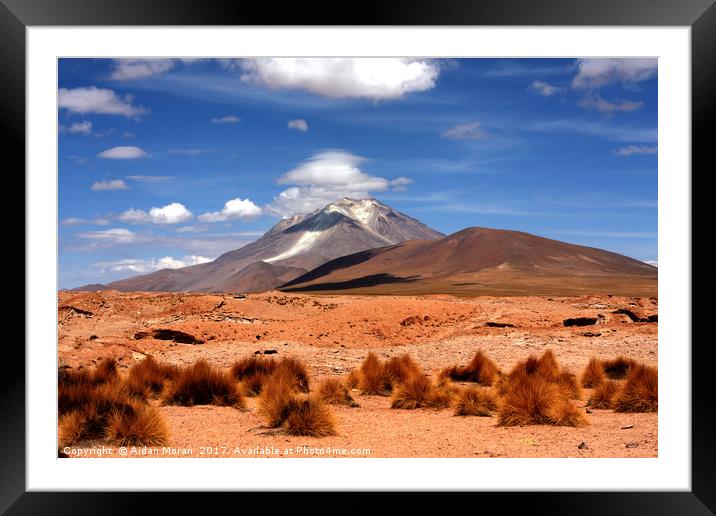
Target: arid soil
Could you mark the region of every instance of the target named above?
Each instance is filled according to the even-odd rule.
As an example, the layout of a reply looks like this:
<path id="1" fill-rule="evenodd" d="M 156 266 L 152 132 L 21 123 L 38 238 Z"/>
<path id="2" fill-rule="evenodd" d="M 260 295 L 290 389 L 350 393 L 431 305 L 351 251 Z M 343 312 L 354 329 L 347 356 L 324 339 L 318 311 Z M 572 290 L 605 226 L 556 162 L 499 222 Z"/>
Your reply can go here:
<path id="1" fill-rule="evenodd" d="M 449 296 L 324 296 L 271 292 L 246 296 L 166 293 L 125 293 L 105 291 L 90 293 L 60 292 L 58 303 L 58 365 L 64 367 L 90 367 L 100 358 L 115 357 L 124 371 L 149 353 L 161 361 L 184 366 L 202 357 L 217 367 L 228 367 L 237 359 L 258 353 L 275 352 L 275 356 L 296 356 L 308 365 L 314 387 L 325 377 L 338 377 L 359 366 L 370 350 L 385 358 L 408 353 L 432 376 L 451 364 L 466 364 L 480 348 L 506 372 L 519 360 L 551 348 L 563 368 L 578 374 L 594 354 L 604 359 L 622 355 L 653 365 L 657 364 L 657 322 L 640 322 L 658 314 L 657 298 L 595 297 L 483 297 L 461 298 Z M 658 455 L 657 413 L 624 414 L 594 409 L 587 416 L 590 425 L 580 428 L 543 426 L 497 427 L 495 417 L 455 417 L 450 410 L 391 410 L 389 398 L 363 395 L 355 390 L 352 394 L 361 407 L 331 406 L 337 421 L 338 436 L 322 438 L 294 437 L 267 430 L 255 409 L 256 398 L 248 399 L 248 410 L 209 406 L 182 407 L 163 406 L 159 409 L 169 425 L 172 451 L 157 456 L 208 456 L 240 457 L 273 456 L 329 456 L 328 451 L 345 450 L 348 457 L 353 449 L 369 449 L 358 456 L 381 457 L 654 457 Z M 591 318 L 597 323 L 584 326 L 564 326 L 565 319 Z M 584 407 L 590 392 L 587 388 L 578 406 Z"/>

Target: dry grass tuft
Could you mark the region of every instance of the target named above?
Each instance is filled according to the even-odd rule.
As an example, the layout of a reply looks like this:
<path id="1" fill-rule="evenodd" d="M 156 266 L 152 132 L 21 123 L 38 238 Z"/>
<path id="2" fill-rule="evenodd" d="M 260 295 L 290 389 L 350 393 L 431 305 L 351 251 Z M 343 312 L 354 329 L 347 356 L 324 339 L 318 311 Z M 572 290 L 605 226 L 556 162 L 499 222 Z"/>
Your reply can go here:
<path id="1" fill-rule="evenodd" d="M 351 397 L 345 384 L 339 380 L 334 378 L 329 378 L 322 382 L 319 388 L 319 397 L 325 402 L 330 404 L 345 405 L 352 407 L 357 407 L 360 405 Z"/>
<path id="2" fill-rule="evenodd" d="M 393 386 L 390 378 L 379 358 L 375 353 L 370 352 L 362 364 L 359 371 L 359 380 L 358 387 L 364 394 L 388 396 L 391 393 Z"/>
<path id="3" fill-rule="evenodd" d="M 619 383 L 613 380 L 606 380 L 596 386 L 592 394 L 587 402 L 587 406 L 598 409 L 610 409 L 614 407 L 614 399 L 620 388 Z"/>
<path id="4" fill-rule="evenodd" d="M 178 367 L 167 364 L 158 362 L 151 356 L 147 356 L 144 360 L 134 365 L 130 370 L 125 382 L 126 387 L 130 395 L 141 398 L 146 398 L 151 396 L 160 394 L 163 390 L 166 384 L 176 378 L 179 372 Z"/>
<path id="5" fill-rule="evenodd" d="M 634 363 L 631 367 L 626 382 L 614 400 L 614 407 L 617 412 L 654 412 L 658 411 L 658 371 L 656 367 L 639 364 Z"/>
<path id="6" fill-rule="evenodd" d="M 403 383 L 398 386 L 393 394 L 391 408 L 399 409 L 438 408 L 446 408 L 450 403 L 452 398 L 450 390 L 442 389 L 435 387 L 428 378 L 421 374 L 413 374 Z"/>
<path id="7" fill-rule="evenodd" d="M 602 361 L 602 366 L 606 376 L 611 379 L 623 379 L 627 377 L 631 368 L 637 363 L 633 360 L 622 356 L 615 357 L 617 358 Z"/>
<path id="8" fill-rule="evenodd" d="M 439 381 L 443 382 L 448 378 L 454 381 L 473 382 L 488 386 L 492 386 L 498 375 L 499 369 L 495 363 L 480 350 L 478 350 L 473 358 L 467 366 L 453 366 L 442 371 L 439 376 Z"/>
<path id="9" fill-rule="evenodd" d="M 571 399 L 578 400 L 582 398 L 582 390 L 575 375 L 567 371 L 561 371 L 554 380 L 561 390 L 564 395 Z"/>
<path id="10" fill-rule="evenodd" d="M 497 410 L 496 399 L 495 394 L 489 389 L 470 386 L 460 390 L 457 394 L 454 405 L 454 416 L 474 416 L 491 417 L 493 411 Z"/>
<path id="11" fill-rule="evenodd" d="M 569 399 L 573 397 L 579 397 L 581 393 L 575 376 L 561 370 L 553 354 L 548 350 L 538 359 L 532 355 L 516 365 L 508 377 L 498 388 L 503 394 L 499 404 L 499 426 L 518 426 L 534 424 L 543 424 L 563 426 L 582 426 L 587 424 L 586 418 Z"/>
<path id="12" fill-rule="evenodd" d="M 290 435 L 303 436 L 322 437 L 336 435 L 335 422 L 333 415 L 319 397 L 315 396 L 295 397 L 290 405 L 290 409 L 285 421 L 285 427 L 286 433 Z"/>
<path id="13" fill-rule="evenodd" d="M 270 377 L 265 384 L 261 397 L 259 399 L 259 414 L 267 421 L 267 425 L 271 428 L 277 428 L 282 426 L 286 420 L 295 400 L 295 396 L 291 378 L 285 374 L 277 374 Z"/>
<path id="14" fill-rule="evenodd" d="M 384 373 L 388 378 L 392 385 L 400 384 L 406 381 L 415 374 L 422 374 L 420 367 L 407 353 L 399 357 L 393 357 L 386 361 L 384 365 Z"/>
<path id="15" fill-rule="evenodd" d="M 109 416 L 104 431 L 104 438 L 110 443 L 116 446 L 158 446 L 168 443 L 168 433 L 167 426 L 156 408 L 136 402 L 123 408 L 114 410 Z"/>
<path id="16" fill-rule="evenodd" d="M 605 375 L 603 366 L 600 360 L 593 356 L 590 360 L 582 373 L 581 380 L 582 386 L 586 388 L 594 388 L 601 384 L 605 381 Z"/>
<path id="17" fill-rule="evenodd" d="M 229 406 L 243 409 L 245 402 L 239 387 L 229 374 L 213 368 L 204 360 L 198 360 L 193 365 L 179 371 L 176 379 L 164 391 L 163 400 L 165 404 L 172 405 L 192 406 L 197 405 L 210 405 Z"/>
<path id="18" fill-rule="evenodd" d="M 298 359 L 291 357 L 282 357 L 276 364 L 273 374 L 281 374 L 286 376 L 292 382 L 293 388 L 299 391 L 299 392 L 308 393 L 310 389 L 309 382 L 309 378 L 306 366 Z"/>
<path id="19" fill-rule="evenodd" d="M 360 380 L 360 374 L 358 370 L 352 369 L 347 375 L 345 379 L 345 384 L 348 389 L 354 389 L 358 387 Z"/>
<path id="20" fill-rule="evenodd" d="M 236 380 L 241 382 L 243 391 L 246 396 L 256 396 L 260 394 L 265 383 L 271 374 L 275 372 L 277 363 L 272 358 L 266 359 L 260 359 L 254 356 L 251 356 L 240 360 L 234 363 L 230 370 L 231 376 Z"/>

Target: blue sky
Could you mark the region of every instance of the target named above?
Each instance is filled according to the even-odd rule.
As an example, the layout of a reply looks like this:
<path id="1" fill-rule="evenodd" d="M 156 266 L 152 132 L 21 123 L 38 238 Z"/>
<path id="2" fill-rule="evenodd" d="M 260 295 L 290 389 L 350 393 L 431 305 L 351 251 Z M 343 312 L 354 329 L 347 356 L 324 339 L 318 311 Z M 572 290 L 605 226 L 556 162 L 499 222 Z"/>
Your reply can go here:
<path id="1" fill-rule="evenodd" d="M 60 288 L 107 282 L 145 272 L 207 261 L 254 240 L 287 214 L 312 210 L 344 196 L 374 197 L 448 235 L 471 225 L 520 230 L 547 237 L 605 249 L 646 261 L 657 261 L 657 62 L 651 59 L 257 59 L 253 60 L 167 59 L 60 59 L 58 92 L 59 252 Z"/>

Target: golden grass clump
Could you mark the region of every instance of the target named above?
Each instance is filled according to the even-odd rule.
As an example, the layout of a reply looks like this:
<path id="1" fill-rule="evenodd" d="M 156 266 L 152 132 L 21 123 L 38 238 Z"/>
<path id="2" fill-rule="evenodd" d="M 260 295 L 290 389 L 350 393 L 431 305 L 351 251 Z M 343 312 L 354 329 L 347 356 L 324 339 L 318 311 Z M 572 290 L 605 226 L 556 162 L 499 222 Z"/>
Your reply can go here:
<path id="1" fill-rule="evenodd" d="M 345 385 L 348 389 L 355 389 L 358 387 L 360 380 L 360 374 L 358 369 L 352 369 L 346 376 L 344 381 Z"/>
<path id="2" fill-rule="evenodd" d="M 309 382 L 309 378 L 306 366 L 298 359 L 291 357 L 283 357 L 277 361 L 273 374 L 282 374 L 289 378 L 294 388 L 300 392 L 308 393 L 310 389 Z"/>
<path id="3" fill-rule="evenodd" d="M 168 443 L 168 432 L 166 424 L 156 408 L 136 402 L 123 408 L 113 410 L 108 417 L 104 430 L 104 438 L 110 443 L 116 446 L 158 446 Z"/>
<path id="4" fill-rule="evenodd" d="M 491 417 L 493 412 L 497 410 L 496 398 L 494 393 L 490 389 L 471 386 L 458 390 L 454 404 L 454 416 L 472 416 Z"/>
<path id="5" fill-rule="evenodd" d="M 285 421 L 285 430 L 288 435 L 321 437 L 330 436 L 336 434 L 334 417 L 320 398 L 314 395 L 308 396 L 295 397 L 290 404 L 290 409 Z"/>
<path id="6" fill-rule="evenodd" d="M 421 374 L 421 370 L 419 365 L 407 353 L 399 357 L 393 357 L 386 361 L 384 365 L 384 373 L 393 385 L 405 382 L 412 376 L 416 374 Z"/>
<path id="7" fill-rule="evenodd" d="M 242 359 L 234 363 L 230 369 L 230 373 L 233 378 L 241 382 L 243 391 L 246 396 L 256 396 L 260 394 L 266 381 L 270 375 L 274 373 L 276 369 L 276 361 L 271 358 L 267 359 L 261 359 L 254 356 L 250 356 Z"/>
<path id="8" fill-rule="evenodd" d="M 551 351 L 547 350 L 539 359 L 532 355 L 515 366 L 506 380 L 502 381 L 498 390 L 503 393 L 499 403 L 499 426 L 518 426 L 534 424 L 544 424 L 562 426 L 582 426 L 588 423 L 586 418 L 570 400 L 570 398 L 577 398 L 582 394 L 575 376 L 561 369 Z"/>
<path id="9" fill-rule="evenodd" d="M 160 394 L 163 390 L 166 384 L 176 378 L 179 371 L 177 367 L 167 364 L 158 362 L 150 355 L 140 362 L 132 366 L 126 379 L 125 384 L 130 395 L 141 398 L 146 398 L 151 396 Z"/>
<path id="10" fill-rule="evenodd" d="M 334 378 L 330 378 L 325 380 L 320 384 L 319 391 L 319 397 L 325 402 L 329 404 L 344 405 L 352 407 L 358 407 L 359 405 L 350 394 L 344 382 Z"/>
<path id="11" fill-rule="evenodd" d="M 595 356 L 593 356 L 588 363 L 581 375 L 581 383 L 584 388 L 594 388 L 601 384 L 605 381 L 605 377 L 604 368 L 600 360 Z"/>
<path id="12" fill-rule="evenodd" d="M 629 374 L 624 385 L 617 395 L 614 401 L 614 409 L 618 412 L 658 412 L 658 371 L 656 367 L 635 363 L 630 368 Z"/>
<path id="13" fill-rule="evenodd" d="M 602 365 L 605 375 L 611 379 L 623 379 L 627 377 L 631 368 L 637 363 L 633 360 L 622 356 L 619 356 L 613 359 L 603 360 Z"/>
<path id="14" fill-rule="evenodd" d="M 66 386 L 77 385 L 90 385 L 94 386 L 116 381 L 119 378 L 117 368 L 117 364 L 115 358 L 106 358 L 101 360 L 93 369 L 84 368 L 78 369 L 71 369 L 63 368 L 58 370 L 58 384 Z"/>
<path id="15" fill-rule="evenodd" d="M 467 366 L 453 366 L 442 371 L 439 376 L 439 381 L 442 382 L 446 379 L 465 382 L 474 382 L 489 386 L 493 384 L 500 370 L 495 363 L 480 350 L 478 350 L 470 362 Z"/>
<path id="16" fill-rule="evenodd" d="M 595 386 L 592 394 L 587 402 L 587 406 L 597 409 L 610 409 L 614 407 L 614 400 L 620 388 L 619 382 L 612 380 L 607 380 Z"/>
<path id="17" fill-rule="evenodd" d="M 415 373 L 404 382 L 398 385 L 393 394 L 391 408 L 398 409 L 407 409 L 409 410 L 421 408 L 444 408 L 449 406 L 452 398 L 451 391 L 437 387 L 425 376 L 421 373 Z"/>
<path id="18" fill-rule="evenodd" d="M 198 360 L 192 365 L 179 371 L 177 378 L 168 385 L 163 395 L 164 404 L 173 405 L 191 406 L 198 405 L 216 405 L 243 408 L 245 401 L 240 389 L 233 378 L 227 373 L 213 368 L 204 360 Z"/>
<path id="19" fill-rule="evenodd" d="M 386 396 L 390 394 L 393 388 L 390 376 L 379 358 L 374 352 L 370 352 L 362 364 L 358 373 L 359 379 L 358 388 L 365 394 Z"/>
<path id="20" fill-rule="evenodd" d="M 268 427 L 273 428 L 283 427 L 287 434 L 321 437 L 329 435 L 335 435 L 335 424 L 332 414 L 328 409 L 320 396 L 297 395 L 290 374 L 279 373 L 269 377 L 259 400 L 259 413 L 266 421 Z"/>

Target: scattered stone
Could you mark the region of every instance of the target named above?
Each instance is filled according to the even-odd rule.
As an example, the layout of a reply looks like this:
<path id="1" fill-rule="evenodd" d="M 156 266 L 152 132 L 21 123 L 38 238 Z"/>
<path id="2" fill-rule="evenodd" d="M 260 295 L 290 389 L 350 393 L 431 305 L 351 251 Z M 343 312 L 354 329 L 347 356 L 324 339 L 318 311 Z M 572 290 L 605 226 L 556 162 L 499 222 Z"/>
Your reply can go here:
<path id="1" fill-rule="evenodd" d="M 628 442 L 630 443 L 626 443 L 626 448 L 636 448 L 640 445 L 639 444 L 638 442 Z"/>
<path id="2" fill-rule="evenodd" d="M 581 334 L 586 337 L 597 337 L 601 336 L 601 333 L 599 332 L 585 332 Z"/>
<path id="3" fill-rule="evenodd" d="M 658 314 L 646 316 L 635 311 L 628 309 L 624 308 L 622 309 L 617 309 L 612 313 L 626 315 L 630 320 L 632 322 L 637 322 L 658 323 Z"/>
<path id="4" fill-rule="evenodd" d="M 575 318 L 569 318 L 564 320 L 562 324 L 566 327 L 577 326 L 584 326 L 593 325 L 597 324 L 598 317 L 579 317 Z"/>
<path id="5" fill-rule="evenodd" d="M 578 449 L 588 449 L 588 444 L 587 446 L 586 442 L 582 442 L 578 445 Z"/>
<path id="6" fill-rule="evenodd" d="M 265 349 L 263 353 L 265 355 L 276 354 L 279 352 L 275 349 Z"/>
<path id="7" fill-rule="evenodd" d="M 262 352 L 260 350 L 256 350 L 254 353 L 254 355 L 261 355 Z"/>
<path id="8" fill-rule="evenodd" d="M 262 337 L 261 335 L 256 335 L 256 340 L 260 340 Z"/>
<path id="9" fill-rule="evenodd" d="M 626 425 L 628 426 L 621 427 L 621 429 L 630 429 L 634 428 L 634 425 L 632 424 L 630 425 Z"/>
<path id="10" fill-rule="evenodd" d="M 89 340 L 95 340 L 99 337 L 96 335 L 91 335 L 89 338 Z"/>
<path id="11" fill-rule="evenodd" d="M 589 414 L 593 413 L 593 411 L 588 408 L 586 408 L 586 413 Z"/>
<path id="12" fill-rule="evenodd" d="M 405 327 L 418 324 L 423 324 L 423 319 L 420 317 L 416 315 L 417 316 L 412 316 L 402 320 L 400 324 Z"/>
<path id="13" fill-rule="evenodd" d="M 244 299 L 248 296 L 242 294 L 238 294 L 233 296 L 233 299 Z"/>
<path id="14" fill-rule="evenodd" d="M 485 323 L 486 328 L 487 327 L 506 328 L 506 327 L 513 328 L 514 326 L 515 325 L 510 323 L 496 322 L 489 321 Z"/>

